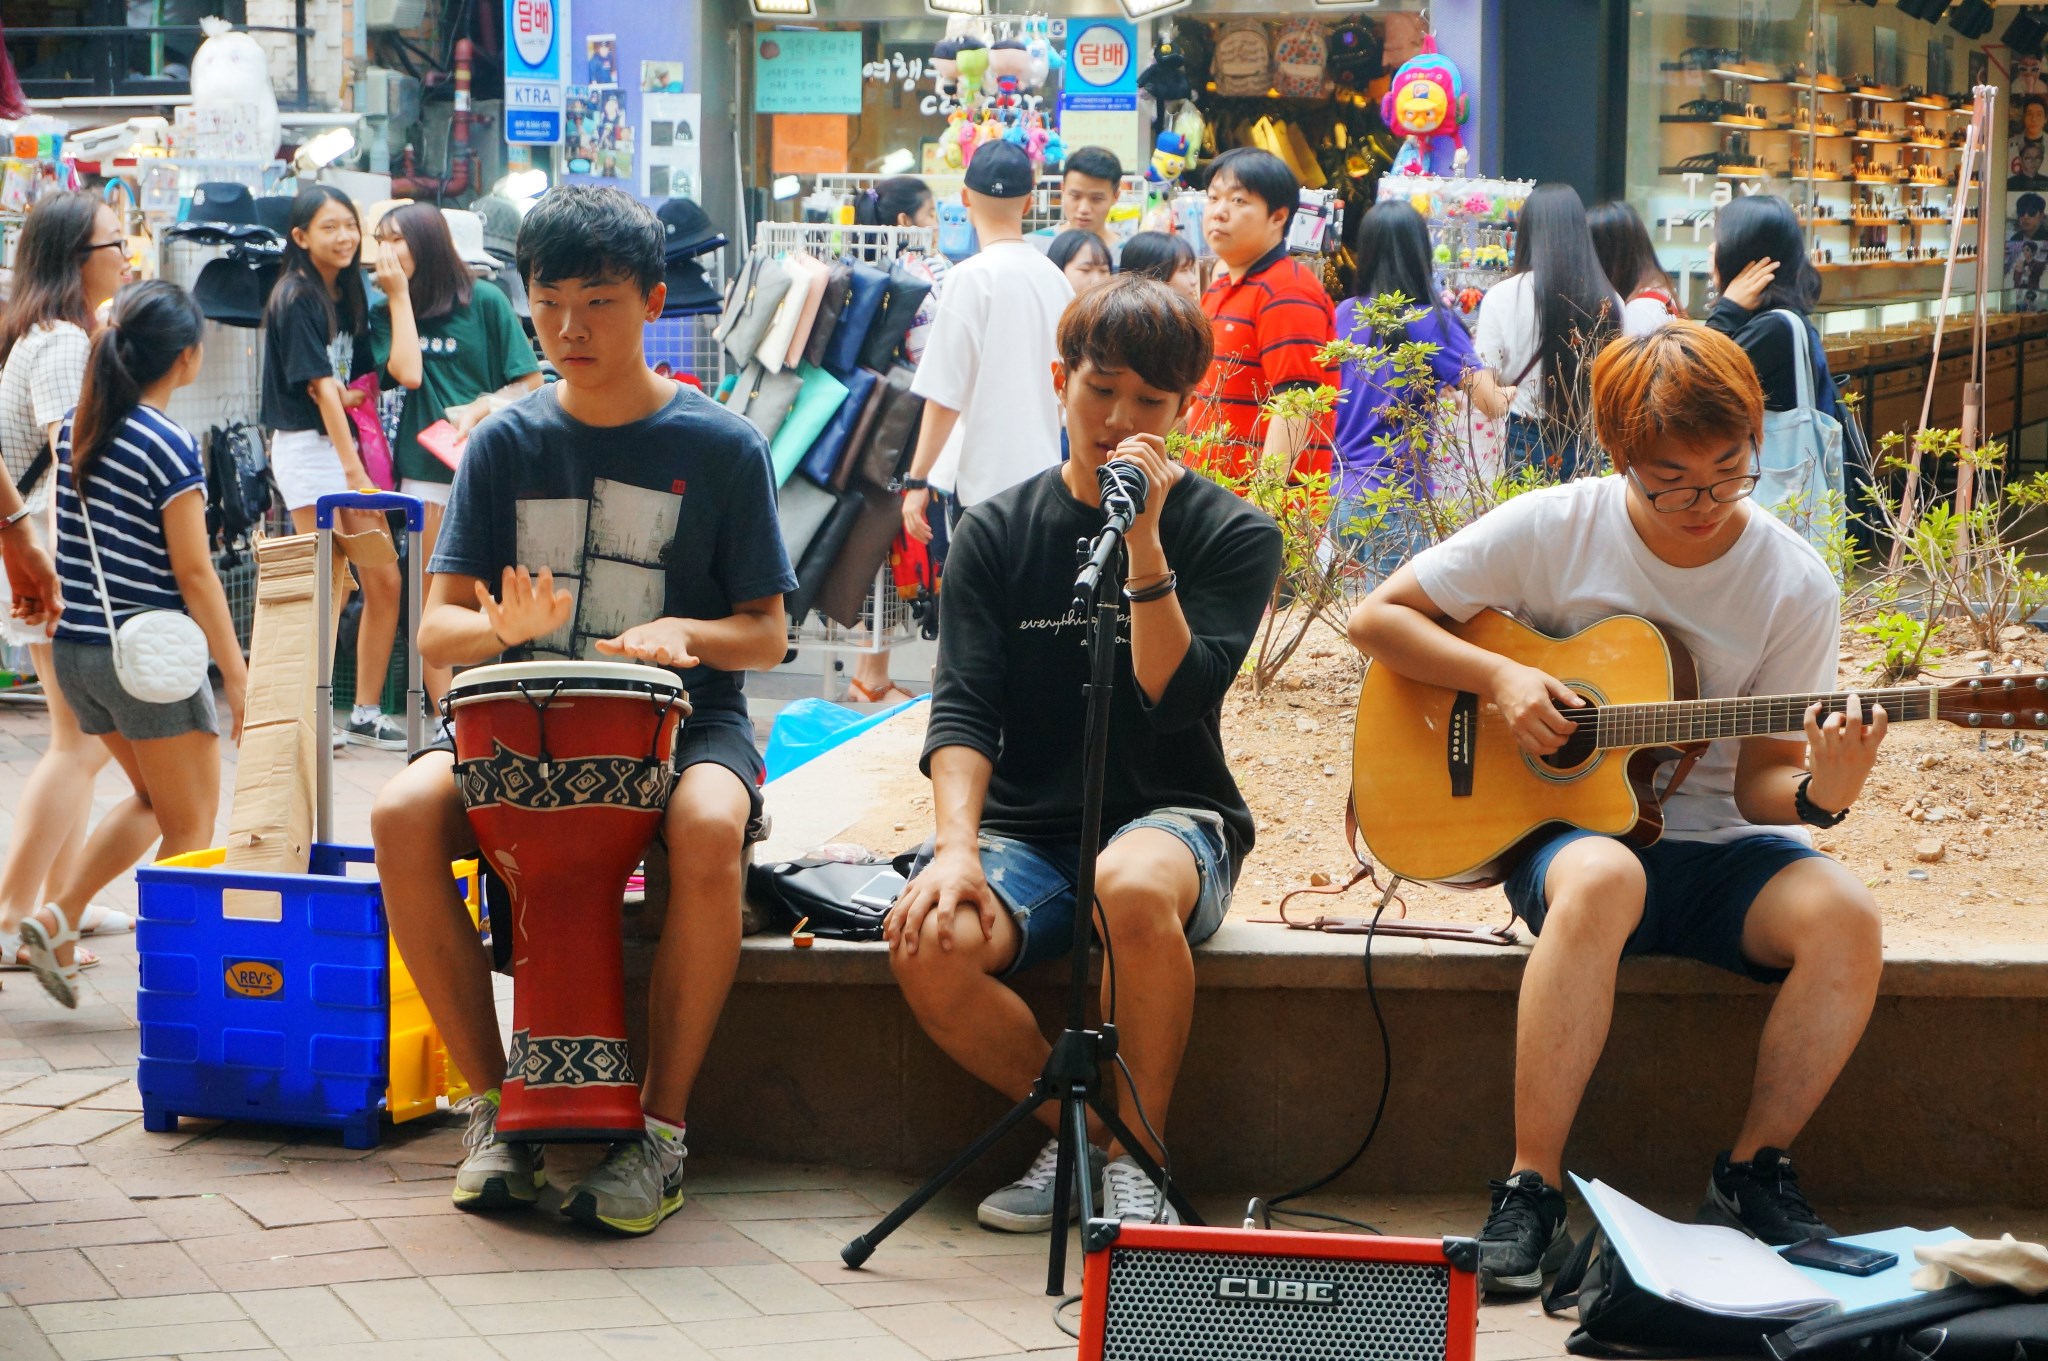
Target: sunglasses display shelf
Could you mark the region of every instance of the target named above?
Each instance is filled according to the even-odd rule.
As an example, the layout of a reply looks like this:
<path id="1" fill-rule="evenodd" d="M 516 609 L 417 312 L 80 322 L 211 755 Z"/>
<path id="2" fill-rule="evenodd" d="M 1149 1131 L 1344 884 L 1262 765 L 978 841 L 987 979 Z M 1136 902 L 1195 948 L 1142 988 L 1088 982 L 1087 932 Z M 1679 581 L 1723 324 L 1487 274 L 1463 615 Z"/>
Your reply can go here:
<path id="1" fill-rule="evenodd" d="M 1661 63 L 1664 74 L 1699 78 L 1698 94 L 1660 116 L 1664 145 L 1657 174 L 1683 184 L 1688 207 L 1659 216 L 1653 229 L 1660 243 L 1697 247 L 1678 267 L 1682 291 L 1708 279 L 1713 220 L 1718 204 L 1738 195 L 1771 191 L 1792 200 L 1807 231 L 1815 265 L 1823 271 L 1921 267 L 1945 260 L 1970 102 L 1949 96 L 1825 74 L 1809 75 L 1801 66 L 1781 71 L 1719 48 Z M 1963 218 L 1959 260 L 1976 258 L 1975 218 Z"/>

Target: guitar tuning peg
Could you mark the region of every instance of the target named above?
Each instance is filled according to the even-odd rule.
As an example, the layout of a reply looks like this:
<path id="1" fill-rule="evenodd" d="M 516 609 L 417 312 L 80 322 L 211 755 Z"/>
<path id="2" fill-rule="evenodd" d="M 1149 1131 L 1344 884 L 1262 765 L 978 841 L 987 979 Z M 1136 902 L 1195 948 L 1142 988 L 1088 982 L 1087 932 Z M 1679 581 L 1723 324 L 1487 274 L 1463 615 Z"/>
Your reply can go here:
<path id="1" fill-rule="evenodd" d="M 1978 751 L 1983 752 L 1988 751 L 1988 734 L 1980 733 Z"/>
<path id="2" fill-rule="evenodd" d="M 1989 660 L 1985 660 L 1978 663 L 1978 668 L 1981 674 L 1990 675 L 1994 669 L 1993 663 Z"/>
<path id="3" fill-rule="evenodd" d="M 2015 753 L 2023 753 L 2025 749 L 2025 740 L 2020 734 L 2015 734 L 2008 743 L 2009 749 Z"/>

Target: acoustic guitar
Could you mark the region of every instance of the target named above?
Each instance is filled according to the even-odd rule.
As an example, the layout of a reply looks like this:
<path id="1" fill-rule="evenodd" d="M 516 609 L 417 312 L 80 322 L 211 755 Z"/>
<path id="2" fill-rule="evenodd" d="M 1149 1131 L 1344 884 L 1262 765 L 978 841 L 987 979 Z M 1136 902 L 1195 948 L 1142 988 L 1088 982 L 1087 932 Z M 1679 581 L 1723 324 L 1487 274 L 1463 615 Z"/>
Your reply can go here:
<path id="1" fill-rule="evenodd" d="M 1701 700 L 1694 659 L 1673 633 L 1639 616 L 1614 616 L 1567 638 L 1553 638 L 1491 609 L 1446 629 L 1467 642 L 1551 674 L 1584 698 L 1588 706 L 1565 712 L 1577 729 L 1558 752 L 1539 758 L 1523 752 L 1502 716 L 1478 696 L 1413 681 L 1376 662 L 1366 669 L 1355 722 L 1352 790 L 1357 823 L 1373 856 L 1392 873 L 1409 880 L 1475 888 L 1498 884 L 1536 842 L 1572 826 L 1648 846 L 1663 833 L 1662 800 L 1672 789 L 1652 786 L 1658 767 L 1702 753 L 1712 740 L 1799 732 L 1808 707 L 1819 702 L 1825 714 L 1845 712 L 1848 692 Z M 1859 690 L 1864 712 L 1881 703 L 1892 723 L 1938 719 L 1987 732 L 2048 734 L 2048 675 L 1985 676 L 1954 684 Z"/>

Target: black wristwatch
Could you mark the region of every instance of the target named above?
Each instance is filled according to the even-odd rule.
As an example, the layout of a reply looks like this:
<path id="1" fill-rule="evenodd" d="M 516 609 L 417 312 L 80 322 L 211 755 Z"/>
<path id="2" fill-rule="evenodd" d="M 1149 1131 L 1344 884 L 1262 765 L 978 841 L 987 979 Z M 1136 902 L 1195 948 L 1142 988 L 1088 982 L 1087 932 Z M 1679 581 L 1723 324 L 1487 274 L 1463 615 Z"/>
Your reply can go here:
<path id="1" fill-rule="evenodd" d="M 1810 774 L 1801 778 L 1795 790 L 1795 811 L 1803 823 L 1819 828 L 1832 828 L 1844 821 L 1849 814 L 1853 805 L 1834 812 L 1825 811 L 1811 801 L 1807 790 L 1812 778 Z"/>
<path id="2" fill-rule="evenodd" d="M 898 480 L 897 487 L 901 491 L 928 490 L 930 486 L 928 479 L 916 477 L 905 477 Z"/>

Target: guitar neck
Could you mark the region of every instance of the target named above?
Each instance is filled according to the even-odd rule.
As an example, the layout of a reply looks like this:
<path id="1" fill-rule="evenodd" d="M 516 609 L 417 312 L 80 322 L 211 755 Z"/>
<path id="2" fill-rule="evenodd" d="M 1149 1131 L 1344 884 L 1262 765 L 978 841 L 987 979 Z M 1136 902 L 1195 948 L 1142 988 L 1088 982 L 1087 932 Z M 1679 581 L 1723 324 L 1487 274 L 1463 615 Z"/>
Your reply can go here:
<path id="1" fill-rule="evenodd" d="M 1602 748 L 1631 748 L 1800 732 L 1808 708 L 1820 704 L 1823 722 L 1828 715 L 1846 712 L 1850 692 L 1838 692 L 1601 706 L 1594 714 L 1595 746 Z M 1856 691 L 1866 718 L 1874 706 L 1882 705 L 1890 722 L 1931 720 L 1938 717 L 1940 687 L 1918 686 Z"/>

